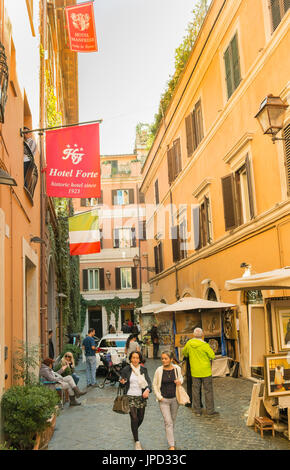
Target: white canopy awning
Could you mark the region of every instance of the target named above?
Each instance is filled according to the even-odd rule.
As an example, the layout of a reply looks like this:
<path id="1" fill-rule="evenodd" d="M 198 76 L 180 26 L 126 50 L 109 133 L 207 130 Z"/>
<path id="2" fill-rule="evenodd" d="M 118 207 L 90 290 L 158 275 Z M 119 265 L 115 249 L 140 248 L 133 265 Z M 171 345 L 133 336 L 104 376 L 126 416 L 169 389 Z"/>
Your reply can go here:
<path id="1" fill-rule="evenodd" d="M 266 272 L 247 276 L 235 279 L 229 280 L 225 282 L 225 288 L 230 291 L 245 290 L 251 290 L 255 289 L 260 290 L 285 289 L 290 289 L 290 266 Z"/>
<path id="2" fill-rule="evenodd" d="M 137 309 L 139 312 L 144 313 L 153 313 L 157 311 L 157 310 L 162 308 L 166 306 L 167 304 L 159 302 L 151 302 L 153 303 L 149 304 Z"/>
<path id="3" fill-rule="evenodd" d="M 170 305 L 168 305 L 156 311 L 156 313 L 170 312 L 187 310 L 202 309 L 211 309 L 230 308 L 236 306 L 233 304 L 225 303 L 197 298 L 189 297 L 185 297 Z"/>

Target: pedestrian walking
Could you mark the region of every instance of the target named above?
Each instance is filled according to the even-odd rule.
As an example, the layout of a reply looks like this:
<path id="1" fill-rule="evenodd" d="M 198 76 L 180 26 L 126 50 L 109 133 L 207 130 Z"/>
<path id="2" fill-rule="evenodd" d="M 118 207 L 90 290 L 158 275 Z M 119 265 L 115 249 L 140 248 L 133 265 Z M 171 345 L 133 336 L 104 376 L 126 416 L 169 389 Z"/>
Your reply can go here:
<path id="1" fill-rule="evenodd" d="M 215 357 L 215 354 L 211 347 L 204 340 L 203 330 L 200 328 L 195 328 L 193 332 L 194 337 L 187 342 L 182 352 L 184 357 L 189 357 L 190 367 L 192 379 L 192 398 L 193 410 L 197 416 L 201 416 L 201 392 L 202 386 L 204 392 L 206 412 L 206 416 L 209 417 L 220 414 L 214 409 L 214 399 L 212 375 L 211 362 Z"/>
<path id="2" fill-rule="evenodd" d="M 82 347 L 84 351 L 86 360 L 86 371 L 87 387 L 93 386 L 94 388 L 96 385 L 96 350 L 95 341 L 93 337 L 95 334 L 95 329 L 91 327 L 88 331 L 88 336 L 83 340 Z"/>
<path id="3" fill-rule="evenodd" d="M 159 339 L 157 325 L 155 322 L 154 324 L 149 332 L 148 332 L 151 336 L 151 340 L 153 344 L 153 358 L 156 359 L 158 358 L 159 343 Z"/>
<path id="4" fill-rule="evenodd" d="M 129 359 L 130 363 L 122 369 L 120 381 L 122 387 L 124 385 L 124 394 L 128 395 L 129 406 L 129 410 L 131 425 L 131 429 L 135 443 L 135 450 L 143 450 L 139 438 L 139 429 L 144 419 L 146 405 L 149 394 L 152 390 L 151 381 L 146 368 L 141 365 L 142 359 L 141 353 L 137 351 L 138 352 L 131 352 Z"/>
<path id="5" fill-rule="evenodd" d="M 54 346 L 52 338 L 53 334 L 53 330 L 50 329 L 48 334 L 49 348 L 49 358 L 54 359 L 54 354 L 55 356 L 54 350 Z"/>
<path id="6" fill-rule="evenodd" d="M 129 362 L 129 358 L 131 353 L 134 352 L 141 352 L 139 344 L 138 344 L 136 335 L 132 334 L 127 338 L 127 339 L 125 347 L 125 352 L 127 359 L 128 364 Z"/>
<path id="7" fill-rule="evenodd" d="M 160 410 L 164 420 L 166 435 L 169 447 L 169 450 L 175 450 L 174 427 L 177 415 L 179 405 L 176 396 L 176 386 L 183 384 L 183 378 L 181 372 L 181 368 L 173 362 L 175 357 L 174 353 L 165 350 L 161 355 L 161 359 L 162 365 L 156 369 L 153 380 L 153 390 L 159 403 Z"/>

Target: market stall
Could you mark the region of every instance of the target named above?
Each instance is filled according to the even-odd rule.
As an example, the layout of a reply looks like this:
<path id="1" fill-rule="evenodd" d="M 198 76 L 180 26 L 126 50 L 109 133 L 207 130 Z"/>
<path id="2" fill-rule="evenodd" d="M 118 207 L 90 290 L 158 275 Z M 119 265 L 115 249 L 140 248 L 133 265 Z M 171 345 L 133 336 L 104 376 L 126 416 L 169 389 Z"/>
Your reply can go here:
<path id="1" fill-rule="evenodd" d="M 216 375 L 226 375 L 229 371 L 228 360 L 239 361 L 239 355 L 237 341 L 237 337 L 235 305 L 231 304 L 190 297 L 185 297 L 173 304 L 165 306 L 157 311 L 156 315 L 159 326 L 164 330 L 164 322 L 167 326 L 167 346 L 174 348 L 179 359 L 182 359 L 182 350 L 188 340 L 193 338 L 193 331 L 197 326 L 203 329 L 205 336 L 205 341 L 207 341 L 215 352 L 217 359 L 217 363 L 213 365 L 213 370 Z"/>
<path id="2" fill-rule="evenodd" d="M 151 358 L 153 357 L 153 347 L 150 335 L 147 334 L 151 329 L 156 320 L 154 313 L 158 310 L 166 306 L 167 304 L 159 302 L 151 302 L 153 303 L 144 306 L 138 309 L 140 324 L 141 332 L 141 339 L 145 347 L 144 349 L 144 353 L 146 357 Z M 169 344 L 168 333 L 168 325 L 163 324 L 158 327 L 160 344 L 159 354 L 162 349 L 164 345 Z"/>

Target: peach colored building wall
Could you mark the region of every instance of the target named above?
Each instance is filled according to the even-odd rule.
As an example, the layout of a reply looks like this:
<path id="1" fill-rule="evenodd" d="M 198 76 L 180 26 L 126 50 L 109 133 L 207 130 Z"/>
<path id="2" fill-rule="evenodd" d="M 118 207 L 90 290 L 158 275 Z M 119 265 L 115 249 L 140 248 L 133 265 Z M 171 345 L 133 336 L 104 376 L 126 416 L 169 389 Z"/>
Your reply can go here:
<path id="1" fill-rule="evenodd" d="M 152 216 L 147 219 L 147 232 L 153 236 L 149 248 L 149 264 L 154 263 L 154 246 L 157 232 L 161 232 L 164 257 L 164 270 L 150 281 L 152 292 L 150 301 L 160 301 L 162 297 L 169 303 L 176 301 L 176 294 L 181 297 L 187 292 L 195 296 L 205 298 L 208 292 L 203 281 L 208 279 L 219 300 L 239 304 L 241 342 L 241 364 L 243 375 L 251 376 L 251 361 L 249 345 L 249 328 L 243 295 L 226 291 L 224 286 L 225 281 L 242 275 L 240 264 L 247 261 L 257 273 L 282 267 L 290 264 L 290 254 L 286 239 L 290 237 L 289 198 L 284 142 L 280 141 L 275 144 L 263 134 L 255 116 L 263 99 L 271 93 L 290 105 L 289 71 L 289 10 L 282 18 L 276 30 L 272 30 L 271 10 L 263 7 L 263 2 L 249 2 L 245 0 L 224 3 L 220 0 L 213 0 L 197 40 L 164 119 L 165 125 L 161 125 L 142 171 L 143 179 L 141 189 L 144 193 L 146 204 L 154 204 L 154 183 L 158 177 L 160 202 Z M 241 181 L 240 170 L 246 162 L 247 154 L 249 161 L 249 172 L 252 189 L 253 216 L 246 215 L 241 222 L 231 229 L 226 229 L 222 185 L 222 178 L 233 173 L 242 185 L 243 191 L 250 188 Z M 208 198 L 211 239 L 197 249 L 194 245 L 192 211 L 194 206 L 200 208 L 205 196 Z M 229 98 L 227 94 L 224 55 L 235 34 L 237 39 L 241 80 Z M 185 119 L 201 99 L 203 137 L 194 151 L 188 157 Z M 187 220 L 187 255 L 175 263 L 172 254 L 172 242 L 169 236 L 170 227 L 179 223 L 183 218 Z M 168 181 L 167 153 L 177 138 L 180 139 L 182 170 L 170 185 Z M 266 354 L 271 350 L 269 335 L 271 328 L 276 334 L 276 313 L 269 319 L 265 311 L 265 331 L 261 333 L 264 337 L 267 345 Z M 286 307 L 290 307 L 290 298 L 288 293 L 262 291 L 265 299 L 283 295 Z M 163 205 L 167 210 L 166 222 L 158 226 L 156 218 L 162 219 Z M 284 129 L 290 124 L 289 106 L 284 121 Z M 247 203 L 248 196 L 244 196 L 241 207 Z M 173 209 L 167 208 L 172 201 Z"/>

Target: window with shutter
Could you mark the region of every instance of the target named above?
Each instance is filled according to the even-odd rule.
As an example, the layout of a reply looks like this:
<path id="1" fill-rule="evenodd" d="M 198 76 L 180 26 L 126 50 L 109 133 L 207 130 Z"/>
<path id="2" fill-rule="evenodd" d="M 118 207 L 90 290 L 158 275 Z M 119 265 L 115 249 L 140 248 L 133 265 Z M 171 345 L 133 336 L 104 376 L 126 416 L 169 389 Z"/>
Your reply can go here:
<path id="1" fill-rule="evenodd" d="M 245 160 L 245 164 L 247 179 L 248 192 L 249 202 L 249 214 L 251 220 L 254 216 L 254 203 L 253 186 L 251 172 L 251 166 L 249 156 L 247 155 Z"/>
<path id="2" fill-rule="evenodd" d="M 200 245 L 200 208 L 199 206 L 195 206 L 192 210 L 192 220 L 193 234 L 194 250 L 195 250 L 199 249 Z"/>
<path id="3" fill-rule="evenodd" d="M 172 248 L 173 261 L 176 262 L 180 260 L 180 246 L 179 231 L 179 227 L 178 225 L 176 226 L 171 227 Z"/>
<path id="4" fill-rule="evenodd" d="M 131 270 L 135 269 L 136 271 L 136 268 L 122 268 L 124 267 L 118 269 L 120 269 L 120 281 L 121 289 L 128 289 L 132 288 L 132 275 L 133 271 Z"/>
<path id="5" fill-rule="evenodd" d="M 88 271 L 87 269 L 83 269 L 82 271 L 83 285 L 83 291 L 88 290 Z"/>
<path id="6" fill-rule="evenodd" d="M 193 146 L 193 134 L 192 121 L 192 117 L 190 113 L 185 119 L 186 134 L 187 146 L 187 156 L 189 157 L 192 155 L 194 147 Z"/>
<path id="7" fill-rule="evenodd" d="M 135 227 L 132 227 L 131 230 L 131 247 L 136 247 L 136 231 Z"/>
<path id="8" fill-rule="evenodd" d="M 100 276 L 99 269 L 89 269 L 88 272 L 88 290 L 99 290 L 100 288 Z"/>
<path id="9" fill-rule="evenodd" d="M 284 141 L 285 157 L 285 165 L 286 173 L 287 189 L 288 195 L 290 195 L 290 124 L 284 128 L 283 135 L 286 140 Z"/>
<path id="10" fill-rule="evenodd" d="M 112 205 L 116 205 L 118 204 L 117 199 L 117 190 L 112 190 L 111 194 L 112 196 Z"/>
<path id="11" fill-rule="evenodd" d="M 158 251 L 159 267 L 159 272 L 162 272 L 164 268 L 163 261 L 163 246 L 161 241 L 158 246 Z"/>
<path id="12" fill-rule="evenodd" d="M 139 240 L 146 240 L 146 220 L 141 220 L 143 221 L 139 221 Z"/>
<path id="13" fill-rule="evenodd" d="M 224 208 L 225 227 L 226 231 L 234 228 L 238 225 L 237 221 L 237 217 L 235 199 L 235 194 L 234 175 L 230 174 L 222 178 L 222 189 Z"/>
<path id="14" fill-rule="evenodd" d="M 162 246 L 162 242 L 159 243 L 159 244 L 154 247 L 154 257 L 155 269 L 155 273 L 157 274 L 163 271 L 163 255 Z"/>
<path id="15" fill-rule="evenodd" d="M 155 246 L 154 249 L 154 255 L 155 271 L 157 275 L 160 271 L 159 272 L 159 267 L 158 250 L 158 246 Z"/>
<path id="16" fill-rule="evenodd" d="M 115 248 L 119 248 L 119 229 L 114 229 L 113 232 L 113 237 L 114 243 L 113 247 Z"/>
<path id="17" fill-rule="evenodd" d="M 181 149 L 180 138 L 179 138 L 173 142 L 174 163 L 174 170 L 175 170 L 173 174 L 175 179 L 181 171 L 182 170 L 181 157 Z"/>
<path id="18" fill-rule="evenodd" d="M 180 224 L 179 226 L 180 240 L 179 239 L 180 245 L 180 259 L 183 259 L 187 257 L 187 241 L 186 224 L 186 220 L 183 220 Z"/>
<path id="19" fill-rule="evenodd" d="M 99 268 L 99 289 L 101 290 L 105 290 L 105 285 L 104 272 L 104 268 Z"/>
<path id="20" fill-rule="evenodd" d="M 202 140 L 204 136 L 203 127 L 202 109 L 201 106 L 201 100 L 199 100 L 195 107 L 195 117 L 196 137 L 196 148 Z"/>
<path id="21" fill-rule="evenodd" d="M 235 34 L 224 54 L 225 71 L 227 88 L 228 100 L 238 86 L 241 80 L 240 63 L 237 34 Z"/>
<path id="22" fill-rule="evenodd" d="M 121 288 L 121 281 L 120 268 L 115 268 L 115 282 L 116 290 L 122 289 Z"/>
<path id="23" fill-rule="evenodd" d="M 157 206 L 159 203 L 159 192 L 158 179 L 156 179 L 154 187 L 155 187 L 155 202 Z"/>
<path id="24" fill-rule="evenodd" d="M 283 17 L 287 12 L 290 7 L 290 0 L 269 0 L 270 4 L 269 6 L 270 8 L 271 13 L 272 25 L 273 32 L 274 32 L 280 23 Z"/>
<path id="25" fill-rule="evenodd" d="M 168 180 L 170 186 L 173 181 L 174 181 L 173 172 L 173 150 L 172 148 L 167 151 L 167 155 L 168 171 Z"/>
<path id="26" fill-rule="evenodd" d="M 139 191 L 139 202 L 140 204 L 145 203 L 145 197 L 144 193 L 143 193 Z"/>
<path id="27" fill-rule="evenodd" d="M 129 204 L 134 204 L 134 189 L 129 189 Z"/>
<path id="28" fill-rule="evenodd" d="M 137 289 L 137 269 L 136 267 L 132 267 L 131 270 L 132 286 L 133 289 Z"/>
<path id="29" fill-rule="evenodd" d="M 87 203 L 86 205 L 86 198 L 81 198 L 81 199 L 80 203 L 81 207 L 86 207 Z"/>

